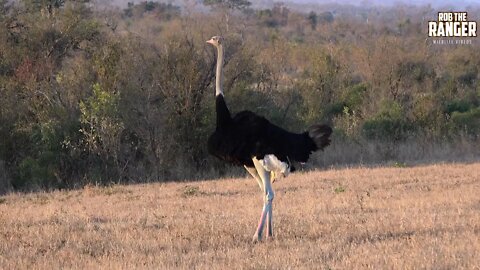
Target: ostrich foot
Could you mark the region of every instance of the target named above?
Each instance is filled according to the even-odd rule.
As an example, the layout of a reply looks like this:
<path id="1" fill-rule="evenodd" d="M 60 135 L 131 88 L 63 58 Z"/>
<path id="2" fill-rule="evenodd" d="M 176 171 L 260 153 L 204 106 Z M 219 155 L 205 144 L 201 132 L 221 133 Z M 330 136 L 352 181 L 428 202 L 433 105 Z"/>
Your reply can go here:
<path id="1" fill-rule="evenodd" d="M 252 243 L 255 244 L 262 242 L 262 238 L 261 235 L 255 234 L 254 235 L 252 239 Z"/>

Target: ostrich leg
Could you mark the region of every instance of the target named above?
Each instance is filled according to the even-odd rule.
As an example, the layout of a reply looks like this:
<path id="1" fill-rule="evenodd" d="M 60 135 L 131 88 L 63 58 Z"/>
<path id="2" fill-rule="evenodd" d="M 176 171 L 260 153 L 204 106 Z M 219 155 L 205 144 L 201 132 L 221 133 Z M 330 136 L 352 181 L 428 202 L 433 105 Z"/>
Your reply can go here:
<path id="1" fill-rule="evenodd" d="M 263 229 L 265 225 L 265 221 L 267 224 L 267 237 L 273 237 L 272 214 L 273 213 L 272 208 L 273 201 L 274 197 L 274 193 L 271 184 L 270 176 L 270 172 L 266 170 L 259 160 L 254 157 L 253 162 L 258 174 L 262 181 L 263 187 L 262 191 L 264 198 L 264 203 L 258 226 L 253 238 L 254 241 L 260 241 L 262 237 Z"/>
<path id="2" fill-rule="evenodd" d="M 258 174 L 255 168 L 244 166 L 244 167 L 247 171 L 257 182 L 259 186 L 262 191 L 264 190 L 263 187 L 263 182 L 259 175 Z"/>

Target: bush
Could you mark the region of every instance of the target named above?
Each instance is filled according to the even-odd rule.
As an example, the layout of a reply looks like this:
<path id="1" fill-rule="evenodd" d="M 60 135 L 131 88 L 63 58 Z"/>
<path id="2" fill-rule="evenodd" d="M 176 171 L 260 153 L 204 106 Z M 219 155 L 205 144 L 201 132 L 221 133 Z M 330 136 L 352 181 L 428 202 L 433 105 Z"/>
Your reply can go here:
<path id="1" fill-rule="evenodd" d="M 462 131 L 470 135 L 479 137 L 480 131 L 480 107 L 478 107 L 473 109 L 463 112 L 456 111 L 452 113 L 451 120 L 451 126 L 455 134 L 459 132 L 457 131 Z"/>
<path id="2" fill-rule="evenodd" d="M 464 100 L 454 100 L 449 102 L 448 102 L 445 107 L 445 113 L 451 115 L 455 112 L 458 112 L 463 113 L 469 111 L 472 107 L 473 106 L 470 101 Z"/>
<path id="3" fill-rule="evenodd" d="M 375 139 L 387 141 L 392 140 L 396 141 L 404 139 L 408 136 L 411 126 L 405 121 L 401 119 L 396 119 L 382 118 L 381 117 L 365 121 L 363 127 L 363 131 L 365 135 L 368 139 Z"/>
<path id="4" fill-rule="evenodd" d="M 363 102 L 364 96 L 367 91 L 367 86 L 363 83 L 358 83 L 360 84 L 356 84 L 351 87 L 347 88 L 347 90 L 344 94 L 343 96 L 344 102 L 347 107 L 352 110 L 360 108 L 363 104 Z"/>
<path id="5" fill-rule="evenodd" d="M 45 153 L 45 156 L 43 156 L 39 159 L 35 159 L 31 157 L 27 157 L 21 161 L 17 169 L 18 172 L 12 184 L 16 189 L 38 189 L 51 187 L 55 177 L 52 169 L 48 162 L 52 160 L 52 153 Z"/>
<path id="6" fill-rule="evenodd" d="M 402 140 L 406 139 L 413 129 L 413 125 L 404 117 L 403 111 L 399 104 L 395 102 L 389 102 L 384 104 L 383 111 L 379 114 L 371 119 L 366 120 L 363 125 L 363 130 L 364 136 L 368 139 L 373 139 L 385 141 L 395 141 Z"/>

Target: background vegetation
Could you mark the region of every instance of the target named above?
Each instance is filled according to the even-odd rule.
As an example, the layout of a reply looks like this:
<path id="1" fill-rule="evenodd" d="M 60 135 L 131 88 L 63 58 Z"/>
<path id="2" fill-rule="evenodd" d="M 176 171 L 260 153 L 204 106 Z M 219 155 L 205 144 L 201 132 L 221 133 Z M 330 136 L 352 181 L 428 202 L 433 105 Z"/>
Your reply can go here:
<path id="1" fill-rule="evenodd" d="M 155 2 L 131 3 L 123 9 L 101 8 L 87 1 L 55 0 L 0 0 L 0 191 L 81 187 L 88 183 L 132 182 L 206 178 L 232 173 L 232 168 L 210 157 L 206 151 L 206 139 L 214 127 L 213 90 L 215 51 L 204 42 L 212 36 L 222 34 L 227 42 L 225 93 L 232 112 L 249 109 L 266 116 L 274 123 L 298 132 L 313 123 L 324 122 L 334 126 L 333 146 L 313 158 L 313 166 L 322 166 L 363 163 L 474 159 L 480 156 L 480 84 L 479 80 L 480 52 L 477 42 L 471 45 L 434 45 L 426 38 L 427 22 L 436 16 L 436 11 L 429 7 L 398 6 L 389 8 L 341 6 L 323 6 L 309 13 L 296 12 L 281 4 L 262 10 L 251 9 L 248 1 L 205 1 L 206 8 L 195 6 L 178 7 Z"/>

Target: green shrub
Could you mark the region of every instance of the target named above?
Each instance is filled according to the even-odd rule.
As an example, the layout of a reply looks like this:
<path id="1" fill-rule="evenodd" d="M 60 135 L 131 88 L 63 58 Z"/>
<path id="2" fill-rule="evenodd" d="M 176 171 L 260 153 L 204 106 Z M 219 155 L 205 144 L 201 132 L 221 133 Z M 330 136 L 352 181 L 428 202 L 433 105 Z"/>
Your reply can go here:
<path id="1" fill-rule="evenodd" d="M 337 102 L 327 106 L 326 111 L 326 117 L 328 118 L 332 116 L 340 115 L 344 112 L 344 108 L 348 108 L 346 104 L 343 102 Z"/>
<path id="2" fill-rule="evenodd" d="M 15 188 L 20 189 L 29 189 L 27 190 L 49 187 L 53 181 L 54 177 L 53 171 L 51 167 L 46 163 L 52 156 L 48 154 L 40 159 L 35 159 L 31 157 L 27 157 L 21 161 L 17 169 L 17 174 L 15 178 L 12 183 Z"/>
<path id="3" fill-rule="evenodd" d="M 365 121 L 363 128 L 364 135 L 369 139 L 388 140 L 400 140 L 405 139 L 408 135 L 408 131 L 411 131 L 411 126 L 405 120 L 399 119 L 378 118 Z"/>
<path id="4" fill-rule="evenodd" d="M 345 93 L 343 98 L 347 106 L 352 109 L 357 108 L 362 105 L 364 96 L 367 90 L 367 86 L 363 83 L 360 83 L 353 86 L 349 88 L 348 89 Z"/>
<path id="5" fill-rule="evenodd" d="M 380 113 L 372 118 L 365 121 L 363 125 L 363 130 L 364 136 L 368 139 L 375 139 L 385 141 L 396 141 L 406 139 L 413 129 L 413 125 L 409 122 L 404 113 L 401 107 L 398 103 L 394 102 L 387 102 L 383 104 L 383 107 Z"/>
<path id="6" fill-rule="evenodd" d="M 448 102 L 445 107 L 445 113 L 449 114 L 450 115 L 455 112 L 459 112 L 461 113 L 466 112 L 472 108 L 472 105 L 470 101 L 464 100 L 453 100 L 449 102 Z"/>
<path id="7" fill-rule="evenodd" d="M 468 134 L 476 136 L 480 135 L 480 107 L 478 107 L 465 112 L 456 111 L 452 113 L 451 120 L 451 125 L 454 132 L 463 131 Z"/>

